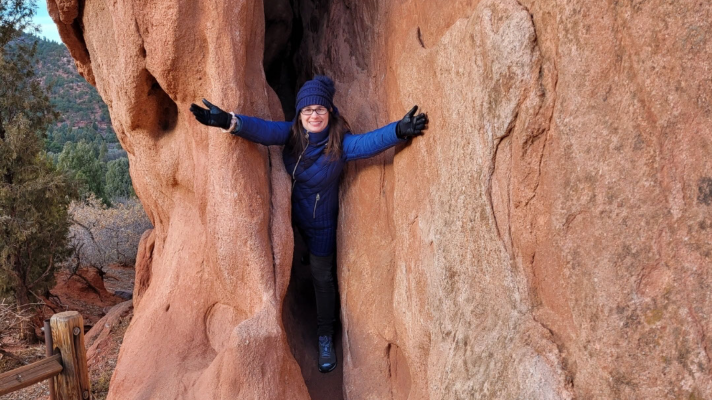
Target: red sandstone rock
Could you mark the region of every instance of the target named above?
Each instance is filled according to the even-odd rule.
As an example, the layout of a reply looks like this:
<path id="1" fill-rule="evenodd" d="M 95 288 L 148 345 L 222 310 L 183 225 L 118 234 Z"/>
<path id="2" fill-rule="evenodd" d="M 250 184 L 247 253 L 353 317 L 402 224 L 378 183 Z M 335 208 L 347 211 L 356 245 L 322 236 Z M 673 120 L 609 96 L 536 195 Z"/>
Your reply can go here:
<path id="1" fill-rule="evenodd" d="M 289 181 L 278 149 L 271 150 L 199 125 L 188 111 L 189 105 L 204 97 L 224 107 L 268 118 L 281 118 L 277 98 L 266 86 L 261 69 L 264 15 L 261 1 L 232 3 L 81 2 L 81 21 L 61 20 L 72 12 L 61 7 L 60 18 L 52 14 L 83 75 L 96 86 L 109 107 L 116 135 L 128 153 L 135 189 L 154 225 L 152 252 L 148 243 L 138 261 L 150 260 L 150 279 L 143 280 L 140 266 L 138 299 L 112 381 L 109 399 L 239 398 L 251 395 L 267 398 L 308 398 L 307 392 L 281 327 L 281 301 L 287 289 L 292 245 L 289 211 Z"/>
<path id="2" fill-rule="evenodd" d="M 311 37 L 317 49 L 336 47 L 316 54 L 315 69 L 334 72 L 341 97 L 337 102 L 354 127 L 362 132 L 397 118 L 415 102 L 431 115 L 427 135 L 379 160 L 361 161 L 349 169 L 343 186 L 339 248 L 342 319 L 345 325 L 345 391 L 349 398 L 617 398 L 712 397 L 710 358 L 710 206 L 708 183 L 712 170 L 710 57 L 712 53 L 710 4 L 690 2 L 600 5 L 576 2 L 431 2 L 409 1 L 401 3 L 367 2 L 359 7 L 334 5 L 323 29 Z M 333 55 L 350 52 L 363 55 L 358 62 Z M 346 26 L 365 26 L 365 33 L 353 35 Z"/>
<path id="3" fill-rule="evenodd" d="M 133 306 L 132 301 L 128 300 L 115 306 L 88 331 L 85 336 L 85 340 L 87 347 L 87 361 L 90 368 L 100 363 L 102 359 L 106 357 L 108 353 L 114 352 L 118 353 L 118 345 L 111 343 L 111 335 L 122 322 L 129 320 L 132 314 Z"/>
<path id="4" fill-rule="evenodd" d="M 136 274 L 135 275 L 133 297 L 133 304 L 138 305 L 145 292 L 148 288 L 151 280 L 151 269 L 153 258 L 153 253 L 155 245 L 155 237 L 154 230 L 150 229 L 143 233 L 139 243 L 139 247 L 137 253 L 135 267 Z"/>
<path id="5" fill-rule="evenodd" d="M 103 279 L 98 270 L 90 267 L 81 267 L 73 275 L 64 269 L 56 274 L 56 285 L 49 292 L 49 298 L 43 299 L 50 309 L 44 309 L 44 318 L 49 318 L 54 313 L 66 310 L 76 310 L 83 316 L 85 325 L 92 326 L 114 306 L 124 300 L 106 289 Z M 43 326 L 40 318 L 38 327 Z"/>
<path id="6" fill-rule="evenodd" d="M 111 377 L 115 367 L 123 337 L 133 315 L 133 305 L 131 299 L 115 306 L 85 334 L 85 340 L 87 351 L 87 362 L 91 383 L 91 387 L 93 398 L 104 398 L 107 394 Z"/>
<path id="7" fill-rule="evenodd" d="M 342 306 L 344 395 L 351 399 L 500 398 L 712 398 L 710 241 L 712 194 L 712 79 L 712 6 L 705 2 L 629 2 L 523 1 L 377 2 L 331 2 L 325 10 L 304 2 L 300 11 L 308 26 L 303 41 L 315 68 L 335 78 L 338 104 L 356 131 L 365 131 L 396 119 L 417 102 L 431 117 L 426 135 L 381 156 L 349 165 L 342 185 L 338 261 Z M 197 125 L 186 108 L 204 96 L 224 107 L 267 118 L 279 118 L 278 103 L 263 79 L 263 14 L 261 1 L 219 2 L 83 3 L 81 23 L 66 21 L 73 11 L 50 2 L 50 10 L 81 71 L 107 101 L 118 137 L 129 154 L 134 185 L 156 229 L 142 244 L 151 271 L 124 343 L 109 398 L 308 398 L 302 378 L 286 343 L 280 315 L 289 274 L 292 240 L 289 224 L 289 184 L 277 149 L 266 149 Z"/>

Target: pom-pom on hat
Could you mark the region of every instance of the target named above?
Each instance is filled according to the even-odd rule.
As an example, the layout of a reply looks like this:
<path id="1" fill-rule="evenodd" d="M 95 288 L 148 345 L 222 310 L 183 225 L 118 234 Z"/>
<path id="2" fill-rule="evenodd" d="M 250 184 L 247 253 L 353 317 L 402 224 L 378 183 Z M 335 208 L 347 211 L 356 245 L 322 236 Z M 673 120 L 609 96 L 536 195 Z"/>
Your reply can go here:
<path id="1" fill-rule="evenodd" d="M 296 99 L 296 108 L 297 114 L 305 107 L 312 105 L 320 105 L 325 107 L 328 109 L 335 109 L 333 102 L 333 97 L 335 93 L 335 88 L 334 83 L 329 77 L 321 75 L 316 75 L 313 80 L 306 81 L 298 93 Z"/>

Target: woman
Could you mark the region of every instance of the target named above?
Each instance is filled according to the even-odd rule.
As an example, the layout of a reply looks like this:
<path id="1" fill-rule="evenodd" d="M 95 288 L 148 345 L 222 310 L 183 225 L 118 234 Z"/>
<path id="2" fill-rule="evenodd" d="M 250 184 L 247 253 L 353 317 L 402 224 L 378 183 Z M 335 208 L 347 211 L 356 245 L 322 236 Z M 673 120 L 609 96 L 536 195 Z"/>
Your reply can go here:
<path id="1" fill-rule="evenodd" d="M 422 133 L 427 127 L 428 120 L 426 114 L 415 115 L 417 105 L 401 120 L 365 134 L 357 135 L 350 133 L 350 127 L 333 103 L 335 89 L 332 80 L 324 76 L 316 76 L 313 80 L 307 81 L 298 92 L 296 102 L 297 117 L 291 122 L 276 122 L 225 112 L 204 99 L 207 110 L 192 103 L 190 110 L 201 124 L 215 127 L 263 145 L 285 145 L 283 156 L 285 166 L 292 177 L 293 186 L 292 197 L 293 219 L 304 238 L 310 253 L 310 263 L 316 296 L 319 352 L 318 367 L 321 372 L 331 372 L 337 363 L 332 340 L 334 332 L 336 293 L 332 268 L 336 244 L 336 231 L 338 211 L 338 186 L 344 164 L 349 161 L 373 156 L 397 144 Z"/>

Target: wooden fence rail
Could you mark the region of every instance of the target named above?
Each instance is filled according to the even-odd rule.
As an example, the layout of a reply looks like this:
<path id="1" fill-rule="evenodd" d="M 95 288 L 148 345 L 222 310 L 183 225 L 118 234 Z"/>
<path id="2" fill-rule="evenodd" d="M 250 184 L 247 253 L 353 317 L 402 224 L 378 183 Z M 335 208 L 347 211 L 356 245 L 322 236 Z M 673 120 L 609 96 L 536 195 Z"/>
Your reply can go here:
<path id="1" fill-rule="evenodd" d="M 50 393 L 54 387 L 57 400 L 88 400 L 90 396 L 90 389 L 84 341 L 83 319 L 77 311 L 69 311 L 53 315 L 50 320 L 52 342 L 54 355 L 28 365 L 0 374 L 0 396 L 51 378 L 50 385 Z"/>
<path id="2" fill-rule="evenodd" d="M 34 363 L 18 368 L 0 375 L 0 395 L 7 394 L 53 377 L 60 374 L 63 369 L 61 362 L 61 355 L 57 354 L 51 357 L 43 359 Z"/>

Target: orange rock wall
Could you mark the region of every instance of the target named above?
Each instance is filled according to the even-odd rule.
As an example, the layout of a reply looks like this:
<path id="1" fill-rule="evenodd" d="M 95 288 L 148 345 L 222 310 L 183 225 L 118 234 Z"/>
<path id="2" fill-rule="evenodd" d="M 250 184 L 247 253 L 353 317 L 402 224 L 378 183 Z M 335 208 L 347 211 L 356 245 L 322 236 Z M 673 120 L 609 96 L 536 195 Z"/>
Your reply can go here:
<path id="1" fill-rule="evenodd" d="M 338 245 L 339 281 L 342 305 L 344 397 L 351 399 L 530 398 L 712 398 L 711 331 L 712 127 L 712 17 L 712 6 L 705 2 L 625 1 L 608 2 L 456 0 L 447 2 L 348 0 L 320 5 L 329 8 L 304 35 L 316 69 L 331 75 L 337 83 L 337 103 L 355 131 L 366 131 L 401 117 L 415 103 L 428 112 L 431 123 L 426 135 L 375 158 L 350 164 L 342 182 Z M 292 253 L 292 235 L 289 226 L 289 183 L 278 152 L 199 126 L 186 110 L 203 97 L 246 114 L 280 119 L 279 105 L 262 72 L 264 17 L 262 2 L 122 2 L 49 0 L 51 12 L 81 71 L 108 103 L 116 133 L 129 154 L 133 184 L 156 228 L 142 240 L 140 297 L 112 382 L 110 398 L 309 398 L 298 368 L 288 349 L 280 317 Z"/>
<path id="2" fill-rule="evenodd" d="M 266 118 L 282 118 L 277 99 L 262 77 L 264 13 L 261 1 L 210 3 L 183 1 L 162 3 L 133 1 L 110 2 L 100 1 L 65 2 L 49 0 L 49 9 L 82 74 L 96 86 L 109 108 L 117 136 L 128 153 L 134 187 L 156 229 L 141 240 L 135 314 L 125 337 L 109 393 L 109 399 L 212 399 L 245 397 L 259 394 L 263 398 L 309 398 L 297 364 L 291 355 L 281 324 L 281 300 L 286 292 L 292 256 L 292 236 L 289 213 L 289 178 L 284 172 L 279 149 L 262 148 L 199 125 L 188 111 L 190 103 L 204 98 Z"/>
<path id="3" fill-rule="evenodd" d="M 351 398 L 712 398 L 710 351 L 712 190 L 712 83 L 710 72 L 712 49 L 712 6 L 698 2 L 617 2 L 597 5 L 578 2 L 457 1 L 449 2 L 402 1 L 335 4 L 317 39 L 317 68 L 336 74 L 342 108 L 357 130 L 365 131 L 398 118 L 416 102 L 429 113 L 431 124 L 427 135 L 378 159 L 358 162 L 349 169 L 343 184 L 339 252 L 344 331 L 345 393 Z M 357 36 L 346 26 L 367 27 Z"/>

